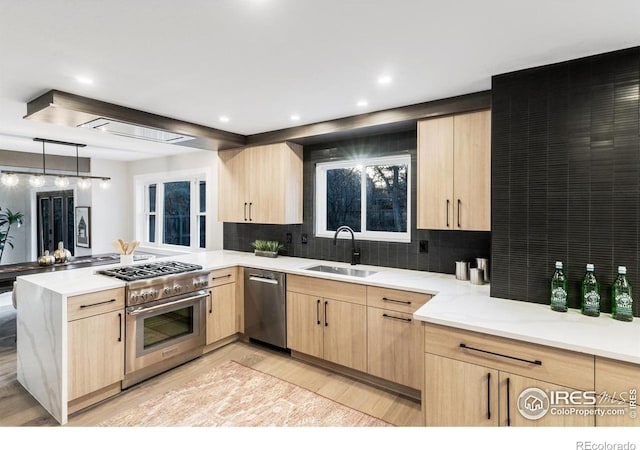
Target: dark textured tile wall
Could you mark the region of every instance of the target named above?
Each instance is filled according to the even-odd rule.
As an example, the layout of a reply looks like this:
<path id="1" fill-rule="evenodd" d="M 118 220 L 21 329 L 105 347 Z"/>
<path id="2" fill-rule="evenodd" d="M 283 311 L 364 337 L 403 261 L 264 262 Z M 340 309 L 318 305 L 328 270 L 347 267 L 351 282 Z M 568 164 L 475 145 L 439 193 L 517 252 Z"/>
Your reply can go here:
<path id="1" fill-rule="evenodd" d="M 456 261 L 490 256 L 491 232 L 438 231 L 434 230 L 416 230 L 416 221 L 416 135 L 414 131 L 375 136 L 304 146 L 303 187 L 303 224 L 289 225 L 274 225 L 235 223 L 225 223 L 223 241 L 224 249 L 253 252 L 250 243 L 256 239 L 278 240 L 284 244 L 287 232 L 292 234 L 292 242 L 280 253 L 292 256 L 346 262 L 350 261 L 351 242 L 347 240 L 339 240 L 335 247 L 330 238 L 315 238 L 314 233 L 314 217 L 315 164 L 337 158 L 347 158 L 363 154 L 379 156 L 397 154 L 410 154 L 412 167 L 411 186 L 412 210 L 411 243 L 399 243 L 357 240 L 357 245 L 361 251 L 361 263 L 364 264 L 454 274 Z M 419 253 L 419 240 L 428 240 L 428 253 Z M 302 234 L 307 234 L 308 244 L 302 244 Z"/>
<path id="2" fill-rule="evenodd" d="M 638 264 L 640 228 L 640 47 L 497 76 L 492 78 L 492 296 L 549 304 L 549 282 L 554 270 L 554 260 L 563 261 L 569 280 L 569 307 L 578 308 L 580 304 L 580 284 L 587 263 L 595 264 L 596 274 L 601 283 L 602 312 L 611 312 L 611 285 L 619 265 L 626 265 L 631 285 L 640 290 L 640 277 Z M 635 297 L 634 315 L 639 316 L 640 304 Z"/>

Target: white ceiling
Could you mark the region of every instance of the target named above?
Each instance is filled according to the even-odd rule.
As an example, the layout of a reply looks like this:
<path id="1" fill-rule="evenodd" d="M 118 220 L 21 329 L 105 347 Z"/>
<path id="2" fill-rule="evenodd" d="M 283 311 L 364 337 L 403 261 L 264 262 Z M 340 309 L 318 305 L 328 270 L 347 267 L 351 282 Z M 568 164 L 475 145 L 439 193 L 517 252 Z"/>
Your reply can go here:
<path id="1" fill-rule="evenodd" d="M 246 135 L 490 89 L 491 75 L 640 45 L 640 2 L 636 0 L 538 0 L 534 1 L 496 0 L 215 0 L 0 0 L 0 149 L 40 152 L 42 145 L 32 141 L 33 136 L 88 144 L 81 155 L 106 159 L 133 160 L 194 150 L 179 146 L 159 144 L 100 134 L 95 131 L 24 121 L 27 102 L 52 88 L 133 108 Z M 384 73 L 394 80 L 382 87 L 376 81 Z M 93 85 L 78 84 L 76 76 L 92 77 Z M 367 99 L 368 107 L 355 106 L 360 99 Z M 294 124 L 289 117 L 297 113 L 301 120 Z M 228 124 L 218 121 L 221 115 L 229 117 Z M 50 153 L 65 154 L 63 147 Z"/>

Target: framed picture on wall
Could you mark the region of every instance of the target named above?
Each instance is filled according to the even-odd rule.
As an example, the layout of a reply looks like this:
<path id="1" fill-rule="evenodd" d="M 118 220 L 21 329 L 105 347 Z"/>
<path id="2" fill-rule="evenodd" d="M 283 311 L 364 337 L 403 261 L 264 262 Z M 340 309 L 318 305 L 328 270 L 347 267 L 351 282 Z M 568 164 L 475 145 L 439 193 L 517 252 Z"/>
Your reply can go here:
<path id="1" fill-rule="evenodd" d="M 90 211 L 90 207 L 79 207 L 81 206 L 75 208 L 75 239 L 77 247 L 91 248 L 91 232 Z"/>

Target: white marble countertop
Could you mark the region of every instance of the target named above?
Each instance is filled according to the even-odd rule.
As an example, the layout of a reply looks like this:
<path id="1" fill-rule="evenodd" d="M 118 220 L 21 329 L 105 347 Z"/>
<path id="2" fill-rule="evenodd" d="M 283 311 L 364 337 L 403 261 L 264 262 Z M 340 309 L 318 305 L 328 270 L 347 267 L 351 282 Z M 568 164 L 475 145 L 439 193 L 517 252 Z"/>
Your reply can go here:
<path id="1" fill-rule="evenodd" d="M 561 313 L 551 311 L 548 305 L 544 305 L 490 297 L 490 285 L 479 286 L 457 280 L 451 275 L 374 266 L 359 265 L 354 268 L 378 272 L 365 278 L 348 276 L 305 270 L 309 267 L 320 264 L 344 267 L 353 267 L 348 264 L 301 258 L 288 257 L 268 258 L 255 256 L 251 253 L 221 250 L 157 258 L 157 260 L 175 260 L 201 265 L 204 269 L 213 270 L 237 265 L 284 272 L 288 273 L 433 294 L 434 298 L 414 313 L 417 320 L 465 329 L 640 364 L 640 318 L 630 323 L 613 320 L 610 314 L 603 314 L 597 318 L 582 316 L 578 310 Z M 124 282 L 102 275 L 95 274 L 97 268 L 87 268 L 23 276 L 24 279 L 67 296 L 124 286 Z M 101 266 L 100 270 L 118 265 Z"/>

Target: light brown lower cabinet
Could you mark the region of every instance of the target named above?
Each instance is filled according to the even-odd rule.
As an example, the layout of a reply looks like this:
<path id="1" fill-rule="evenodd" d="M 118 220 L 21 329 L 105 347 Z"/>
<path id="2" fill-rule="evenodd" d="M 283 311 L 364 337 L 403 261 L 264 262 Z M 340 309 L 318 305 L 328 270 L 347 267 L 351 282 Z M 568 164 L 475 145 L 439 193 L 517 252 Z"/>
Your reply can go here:
<path id="1" fill-rule="evenodd" d="M 640 390 L 640 365 L 601 357 L 595 357 L 595 382 L 599 413 L 596 417 L 596 426 L 625 426 L 640 427 L 640 411 L 638 407 L 638 394 Z"/>
<path id="2" fill-rule="evenodd" d="M 124 310 L 119 310 L 87 317 L 68 322 L 68 401 L 72 401 L 123 380 L 124 376 Z"/>
<path id="3" fill-rule="evenodd" d="M 594 356 L 481 333 L 433 324 L 425 324 L 424 386 L 423 399 L 424 423 L 431 426 L 595 426 L 595 407 L 585 395 L 592 395 L 594 386 Z"/>
<path id="4" fill-rule="evenodd" d="M 368 354 L 367 361 L 369 374 L 418 390 L 422 390 L 422 379 L 421 356 L 423 352 L 423 328 L 420 322 L 413 319 L 411 314 L 381 308 L 367 307 L 367 342 Z"/>
<path id="5" fill-rule="evenodd" d="M 347 367 L 362 371 L 366 371 L 366 307 L 363 305 L 295 292 L 287 291 L 287 346 L 292 350 L 329 361 Z"/>
<path id="6" fill-rule="evenodd" d="M 439 427 L 446 426 L 497 426 L 499 422 L 498 407 L 498 371 L 481 366 L 431 354 L 425 354 L 424 358 L 425 366 L 425 382 L 423 396 L 425 420 L 426 425 Z"/>
<path id="7" fill-rule="evenodd" d="M 499 414 L 500 426 L 555 427 L 572 427 L 595 426 L 594 406 L 585 404 L 577 405 L 572 404 L 570 400 L 562 401 L 557 405 L 545 404 L 543 392 L 548 396 L 554 393 L 565 393 L 577 395 L 579 403 L 583 402 L 582 391 L 500 371 L 499 378 L 499 388 L 498 395 L 500 399 L 500 407 Z M 542 414 L 539 418 L 524 417 L 533 413 L 537 417 L 537 413 Z M 541 394 L 542 399 L 534 394 Z M 585 412 L 579 414 L 578 409 Z"/>
<path id="8" fill-rule="evenodd" d="M 236 283 L 232 282 L 213 287 L 209 289 L 209 297 L 207 301 L 206 334 L 206 344 L 208 345 L 227 337 L 231 336 L 237 332 L 236 295 Z"/>

